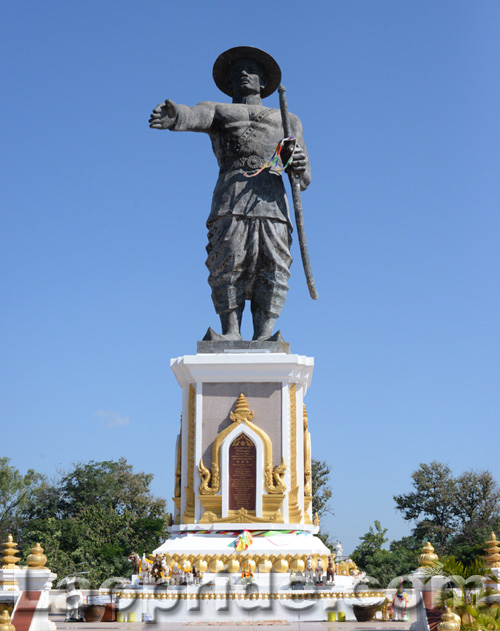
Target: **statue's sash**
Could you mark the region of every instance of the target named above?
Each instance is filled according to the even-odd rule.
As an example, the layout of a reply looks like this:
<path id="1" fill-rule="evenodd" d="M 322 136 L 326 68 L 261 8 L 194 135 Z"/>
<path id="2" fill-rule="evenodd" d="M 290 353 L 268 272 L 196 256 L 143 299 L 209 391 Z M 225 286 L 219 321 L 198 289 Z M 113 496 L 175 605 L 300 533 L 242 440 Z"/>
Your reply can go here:
<path id="1" fill-rule="evenodd" d="M 264 108 L 260 113 L 256 115 L 249 125 L 238 138 L 237 141 L 238 149 L 242 149 L 243 147 L 253 135 L 256 132 L 258 124 L 266 117 L 274 111 L 276 111 L 271 108 Z"/>

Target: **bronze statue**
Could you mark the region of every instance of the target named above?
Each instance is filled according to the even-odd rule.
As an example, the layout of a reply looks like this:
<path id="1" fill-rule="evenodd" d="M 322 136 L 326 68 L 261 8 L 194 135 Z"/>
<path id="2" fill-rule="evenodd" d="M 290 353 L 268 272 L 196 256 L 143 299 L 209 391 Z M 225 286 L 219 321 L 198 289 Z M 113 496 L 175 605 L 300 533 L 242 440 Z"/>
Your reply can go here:
<path id="1" fill-rule="evenodd" d="M 149 121 L 151 128 L 201 132 L 209 134 L 220 170 L 207 223 L 208 232 L 207 261 L 213 303 L 221 321 L 222 336 L 211 332 L 213 340 L 241 340 L 241 321 L 246 299 L 250 301 L 254 328 L 253 340 L 271 340 L 274 325 L 282 310 L 288 288 L 289 268 L 292 261 L 290 250 L 292 228 L 284 186 L 279 169 L 289 161 L 288 169 L 299 180 L 300 190 L 305 190 L 311 181 L 309 160 L 303 139 L 301 121 L 293 114 L 289 115 L 290 131 L 295 140 L 286 142 L 277 165 L 258 171 L 268 162 L 284 133 L 280 110 L 263 106 L 262 99 L 275 91 L 280 84 L 281 71 L 276 61 L 264 51 L 251 47 L 235 47 L 221 54 L 214 64 L 213 75 L 216 84 L 226 94 L 232 97 L 232 103 L 203 102 L 190 107 L 167 100 L 155 108 Z"/>

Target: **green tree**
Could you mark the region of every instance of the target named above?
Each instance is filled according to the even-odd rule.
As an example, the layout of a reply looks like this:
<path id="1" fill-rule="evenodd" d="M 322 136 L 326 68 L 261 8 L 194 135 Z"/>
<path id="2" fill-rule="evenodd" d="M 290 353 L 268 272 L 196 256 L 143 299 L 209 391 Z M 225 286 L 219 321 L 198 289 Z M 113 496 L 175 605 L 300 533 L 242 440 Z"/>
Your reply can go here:
<path id="1" fill-rule="evenodd" d="M 62 578 L 75 572 L 86 571 L 92 586 L 97 587 L 108 577 L 130 575 L 131 568 L 128 557 L 133 548 L 140 556 L 144 552 L 150 553 L 166 539 L 169 516 L 165 510 L 165 500 L 154 497 L 149 490 L 153 475 L 133 472 L 132 467 L 123 458 L 117 461 L 92 462 L 77 465 L 53 484 L 45 483 L 38 488 L 25 512 L 26 525 L 25 538 L 33 542 L 39 541 L 45 549 L 50 567 Z"/>
<path id="2" fill-rule="evenodd" d="M 353 552 L 351 557 L 358 567 L 366 571 L 367 566 L 371 561 L 375 553 L 381 551 L 384 544 L 388 542 L 386 535 L 387 529 L 382 527 L 380 521 L 376 520 L 374 522 L 374 527 L 370 526 L 369 531 L 364 535 L 359 538 L 361 542 Z"/>
<path id="3" fill-rule="evenodd" d="M 0 457 L 0 540 L 5 541 L 10 532 L 19 540 L 24 522 L 22 513 L 29 500 L 30 497 L 42 483 L 44 479 L 42 475 L 31 469 L 24 475 L 20 473 L 18 469 L 10 465 L 10 459 L 7 457 Z"/>
<path id="4" fill-rule="evenodd" d="M 453 554 L 466 565 L 472 563 L 475 558 L 483 553 L 484 542 L 492 529 L 497 531 L 500 524 L 500 488 L 489 471 L 469 470 L 457 477 L 453 476 L 449 467 L 441 463 L 434 461 L 428 464 L 422 464 L 412 475 L 413 492 L 395 496 L 396 508 L 402 512 L 404 519 L 416 522 L 412 533 L 415 539 L 422 541 L 428 540 L 432 541 L 439 554 Z"/>
<path id="5" fill-rule="evenodd" d="M 430 464 L 421 464 L 412 476 L 414 491 L 406 494 L 394 496 L 397 510 L 402 511 L 404 520 L 417 521 L 412 535 L 421 540 L 428 539 L 436 543 L 443 548 L 448 538 L 455 534 L 457 521 L 456 512 L 456 504 L 457 486 L 448 466 L 433 460 Z"/>
<path id="6" fill-rule="evenodd" d="M 484 543 L 486 537 L 500 519 L 500 490 L 497 483 L 489 471 L 468 470 L 456 479 L 456 495 L 454 511 L 459 523 L 459 540 L 473 546 Z"/>
<path id="7" fill-rule="evenodd" d="M 329 478 L 331 471 L 331 467 L 324 461 L 312 459 L 311 464 L 311 476 L 312 498 L 312 512 L 314 517 L 317 513 L 320 519 L 325 514 L 334 514 L 329 502 L 332 496 L 332 492 L 329 485 Z"/>
<path id="8" fill-rule="evenodd" d="M 329 502 L 332 496 L 332 492 L 329 485 L 329 478 L 331 471 L 331 467 L 324 461 L 312 459 L 311 464 L 312 511 L 313 519 L 317 514 L 320 520 L 324 515 L 329 514 L 333 515 L 333 511 Z M 331 550 L 333 545 L 328 532 L 322 529 L 317 535 L 326 546 Z"/>
<path id="9" fill-rule="evenodd" d="M 419 543 L 412 537 L 406 537 L 398 541 L 393 541 L 388 549 L 383 547 L 388 541 L 386 535 L 387 529 L 381 527 L 380 521 L 375 521 L 373 527 L 364 535 L 360 537 L 361 542 L 351 555 L 351 557 L 361 570 L 365 571 L 368 576 L 375 579 L 381 587 L 387 587 L 397 577 L 404 576 L 415 570 L 418 566 Z"/>

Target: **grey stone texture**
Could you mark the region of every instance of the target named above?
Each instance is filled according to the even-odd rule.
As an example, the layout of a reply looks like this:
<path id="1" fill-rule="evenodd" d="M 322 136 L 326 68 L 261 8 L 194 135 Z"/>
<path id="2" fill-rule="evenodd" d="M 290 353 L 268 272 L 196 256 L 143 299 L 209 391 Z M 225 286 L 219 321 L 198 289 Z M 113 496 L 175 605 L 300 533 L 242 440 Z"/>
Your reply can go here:
<path id="1" fill-rule="evenodd" d="M 290 344 L 282 340 L 275 341 L 230 341 L 224 340 L 220 341 L 204 340 L 197 342 L 197 353 L 202 354 L 211 354 L 229 352 L 255 352 L 278 353 L 290 353 Z"/>
<path id="2" fill-rule="evenodd" d="M 214 307 L 221 320 L 222 334 L 218 336 L 221 341 L 241 340 L 240 325 L 246 300 L 250 301 L 254 328 L 253 340 L 268 340 L 272 335 L 274 325 L 282 310 L 288 289 L 289 270 L 292 260 L 290 253 L 292 226 L 281 173 L 276 168 L 266 169 L 251 178 L 271 157 L 277 145 L 284 135 L 280 110 L 265 107 L 260 96 L 269 94 L 270 85 L 266 78 L 266 71 L 272 79 L 272 90 L 278 86 L 280 76 L 279 67 L 267 53 L 246 47 L 238 47 L 220 55 L 214 67 L 214 77 L 221 88 L 233 97 L 233 103 L 205 101 L 193 106 L 180 105 L 168 100 L 156 107 L 150 118 L 151 128 L 207 133 L 220 169 L 207 222 L 208 233 L 207 264 Z M 299 176 L 301 190 L 307 188 L 311 178 L 309 160 L 304 142 L 301 121 L 291 113 L 291 128 L 297 144 L 290 167 Z M 284 162 L 291 154 L 291 144 L 284 149 Z M 229 73 L 229 78 L 223 82 L 224 73 Z"/>

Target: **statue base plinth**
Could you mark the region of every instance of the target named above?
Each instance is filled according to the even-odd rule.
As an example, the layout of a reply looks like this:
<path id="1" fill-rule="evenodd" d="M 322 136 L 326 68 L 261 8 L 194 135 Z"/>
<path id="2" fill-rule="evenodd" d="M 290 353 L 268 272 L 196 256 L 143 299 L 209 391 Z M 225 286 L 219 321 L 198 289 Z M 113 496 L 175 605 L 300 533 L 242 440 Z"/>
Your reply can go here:
<path id="1" fill-rule="evenodd" d="M 182 390 L 182 416 L 176 451 L 175 515 L 170 538 L 154 551 L 168 567 L 165 580 L 171 583 L 166 587 L 144 585 L 143 589 L 154 592 L 154 596 L 126 590 L 120 592 L 121 607 L 147 616 L 154 612 L 155 621 L 175 619 L 180 621 L 245 620 L 324 620 L 328 608 L 345 606 L 338 601 L 353 597 L 354 576 L 338 577 L 335 587 L 316 586 L 317 574 L 306 576 L 308 569 L 326 572 L 330 551 L 316 535 L 319 529 L 312 513 L 310 437 L 304 399 L 312 378 L 314 360 L 309 357 L 290 353 L 290 346 L 276 333 L 276 339 L 264 341 L 235 341 L 206 338 L 198 343 L 198 353 L 173 359 L 171 367 Z M 175 569 L 175 583 L 180 570 L 187 572 L 186 585 L 171 585 Z M 193 586 L 192 566 L 203 573 L 202 586 Z M 250 567 L 253 574 L 250 587 L 246 573 Z M 302 584 L 307 595 L 300 594 Z"/>
<path id="2" fill-rule="evenodd" d="M 266 524 L 292 524 L 295 531 L 312 524 L 313 517 L 310 500 L 310 440 L 304 417 L 303 400 L 312 378 L 313 358 L 281 352 L 265 352 L 261 349 L 247 350 L 226 348 L 236 342 L 223 342 L 227 352 L 200 353 L 171 360 L 171 367 L 183 391 L 181 431 L 177 443 L 175 507 L 175 524 L 240 524 L 241 530 L 266 528 Z M 280 344 L 268 341 L 247 344 Z M 203 342 L 214 345 L 220 342 Z"/>
<path id="3" fill-rule="evenodd" d="M 267 340 L 226 340 L 223 335 L 216 333 L 210 326 L 202 341 L 198 341 L 197 346 L 197 354 L 203 354 L 249 352 L 276 353 L 290 353 L 290 344 L 284 340 L 279 330 L 271 337 Z"/>

